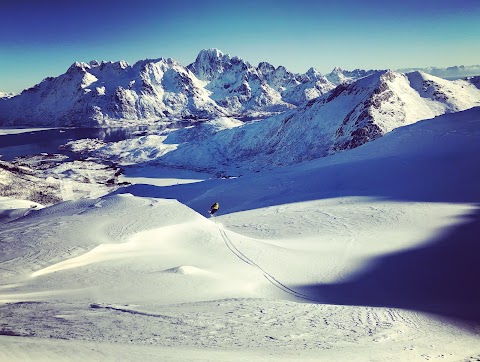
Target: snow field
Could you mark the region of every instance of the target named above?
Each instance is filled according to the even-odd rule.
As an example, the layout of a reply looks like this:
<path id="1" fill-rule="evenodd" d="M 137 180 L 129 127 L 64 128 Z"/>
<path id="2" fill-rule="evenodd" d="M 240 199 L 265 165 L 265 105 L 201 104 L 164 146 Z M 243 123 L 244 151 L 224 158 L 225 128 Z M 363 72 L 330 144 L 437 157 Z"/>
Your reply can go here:
<path id="1" fill-rule="evenodd" d="M 3 328 L 15 334 L 40 338 L 66 338 L 72 341 L 72 347 L 92 358 L 100 358 L 98 352 L 114 356 L 105 342 L 131 346 L 131 350 L 153 360 L 149 346 L 154 345 L 168 357 L 165 347 L 187 348 L 184 360 L 202 360 L 190 349 L 213 347 L 215 351 L 209 358 L 222 358 L 221 350 L 231 351 L 234 359 L 240 348 L 249 350 L 254 360 L 285 352 L 294 359 L 337 358 L 354 358 L 355 353 L 365 353 L 369 344 L 369 355 L 385 360 L 394 352 L 394 359 L 423 360 L 427 357 L 455 361 L 469 353 L 474 354 L 478 345 L 475 334 L 458 329 L 445 321 L 416 312 L 392 308 L 340 306 L 319 303 L 318 296 L 296 291 L 298 284 L 338 281 L 361 272 L 373 257 L 421 245 L 444 227 L 457 222 L 457 217 L 471 211 L 472 207 L 422 203 L 381 203 L 363 198 L 307 202 L 242 212 L 208 220 L 175 201 L 118 195 L 104 197 L 90 204 L 75 204 L 49 211 L 46 215 L 82 215 L 84 222 L 77 222 L 71 233 L 77 233 L 94 219 L 104 220 L 96 247 L 92 245 L 81 254 L 70 258 L 56 249 L 60 261 L 36 270 L 15 285 L 6 285 L 0 290 L 2 302 L 10 302 L 0 306 Z M 47 345 L 33 347 L 32 356 L 53 354 L 54 348 Z M 7 346 L 6 356 L 29 356 L 2 338 Z M 29 254 L 16 260 L 19 269 L 28 265 Z M 95 351 L 87 351 L 83 341 L 100 343 Z M 248 231 L 249 237 L 230 230 Z M 63 230 L 64 241 L 72 237 Z M 122 223 L 112 223 L 110 219 L 122 219 Z M 400 232 L 405 225 L 409 225 L 408 231 Z M 110 217 L 114 209 L 117 217 Z"/>
<path id="2" fill-rule="evenodd" d="M 128 360 L 181 359 L 185 360 L 268 359 L 308 360 L 455 361 L 472 359 L 480 353 L 478 301 L 475 270 L 479 244 L 472 241 L 479 231 L 478 216 L 480 171 L 477 166 L 480 141 L 478 108 L 403 127 L 376 141 L 332 157 L 267 172 L 230 179 L 207 179 L 206 175 L 178 174 L 178 182 L 158 181 L 166 175 L 158 168 L 130 168 L 126 177 L 139 178 L 143 182 L 99 198 L 65 202 L 33 212 L 1 225 L 0 286 L 0 357 L 9 360 L 55 359 L 62 349 L 67 358 L 112 359 L 121 354 Z M 215 200 L 221 202 L 218 217 L 207 219 L 206 211 Z M 26 337 L 25 348 L 19 347 L 18 336 Z M 182 183 L 204 177 L 202 182 Z"/>

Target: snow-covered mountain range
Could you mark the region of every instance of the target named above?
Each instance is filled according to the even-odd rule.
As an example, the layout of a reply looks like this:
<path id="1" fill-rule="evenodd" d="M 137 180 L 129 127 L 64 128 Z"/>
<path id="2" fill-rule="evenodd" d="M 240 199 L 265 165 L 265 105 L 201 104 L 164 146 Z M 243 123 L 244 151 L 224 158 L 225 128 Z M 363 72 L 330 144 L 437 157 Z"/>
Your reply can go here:
<path id="1" fill-rule="evenodd" d="M 271 115 L 295 108 L 308 101 L 324 95 L 339 85 L 350 83 L 373 74 L 378 71 L 357 69 L 350 72 L 337 67 L 324 77 L 313 67 L 304 74 L 292 73 L 282 66 L 276 67 L 264 61 L 255 67 L 241 58 L 223 53 L 217 49 L 207 49 L 201 51 L 193 63 L 185 67 L 173 59 L 165 58 L 141 60 L 132 65 L 124 61 L 114 62 L 76 62 L 63 74 L 57 77 L 50 77 L 17 95 L 9 93 L 0 93 L 0 126 L 97 126 L 124 125 L 128 123 L 151 123 L 159 120 L 184 119 L 210 119 L 222 116 L 242 117 Z M 475 67 L 448 67 L 443 73 L 437 68 L 428 69 L 427 73 L 440 73 L 444 75 L 475 74 Z"/>
<path id="2" fill-rule="evenodd" d="M 134 121 L 146 123 L 158 120 L 169 120 L 177 118 L 212 118 L 220 116 L 245 116 L 255 114 L 276 113 L 294 108 L 303 102 L 322 95 L 336 87 L 313 68 L 304 74 L 295 74 L 280 66 L 276 68 L 268 63 L 262 63 L 256 68 L 240 58 L 224 54 L 215 48 L 200 52 L 195 62 L 186 67 L 171 59 L 143 60 L 131 65 L 125 62 L 76 62 L 63 75 L 47 78 L 14 98 L 0 100 L 0 125 L 70 125 L 74 126 L 111 125 L 118 121 Z"/>
<path id="3" fill-rule="evenodd" d="M 229 125 L 221 121 L 222 127 L 212 125 L 197 138 L 198 127 L 166 132 L 162 135 L 144 137 L 144 139 L 123 141 L 114 146 L 107 146 L 97 150 L 102 157 L 117 158 L 121 155 L 119 162 L 125 161 L 124 156 L 148 155 L 162 163 L 171 166 L 205 170 L 223 169 L 226 173 L 237 174 L 239 169 L 253 169 L 258 170 L 275 166 L 288 165 L 326 156 L 344 150 L 354 148 L 380 137 L 396 128 L 447 113 L 453 113 L 480 105 L 480 90 L 467 80 L 449 81 L 419 72 L 405 74 L 388 71 L 378 71 L 353 83 L 339 85 L 335 90 L 309 101 L 294 109 L 264 120 L 243 125 L 233 122 Z M 156 137 L 155 143 L 147 137 Z"/>
<path id="4" fill-rule="evenodd" d="M 208 92 L 193 74 L 173 59 L 161 59 L 139 61 L 132 66 L 125 62 L 105 62 L 75 63 L 63 74 L 55 78 L 47 78 L 39 84 L 24 91 L 18 96 L 0 102 L 1 122 L 5 125 L 72 125 L 79 126 L 108 125 L 111 120 L 150 120 L 171 117 L 208 117 L 223 114 L 224 110 L 208 97 Z"/>
<path id="5" fill-rule="evenodd" d="M 325 156 L 343 150 L 357 147 L 398 127 L 446 113 L 456 112 L 480 105 L 479 77 L 450 81 L 417 71 L 404 74 L 392 71 L 359 70 L 347 71 L 337 68 L 325 77 L 312 67 L 304 74 L 292 73 L 282 66 L 276 67 L 264 61 L 256 67 L 241 58 L 225 54 L 215 48 L 200 51 L 194 62 L 186 67 L 172 59 L 143 60 L 131 65 L 125 62 L 106 62 L 74 63 L 66 73 L 54 78 L 50 78 L 14 97 L 0 99 L 0 125 L 71 126 L 115 126 L 173 120 L 181 118 L 221 120 L 225 117 L 273 116 L 265 120 L 242 126 L 237 120 L 223 122 L 222 126 L 207 124 L 201 138 L 189 133 L 199 132 L 200 128 L 157 136 L 99 149 L 103 157 L 117 157 L 120 149 L 123 156 L 135 148 L 152 159 L 160 158 L 165 164 L 200 169 L 213 169 L 212 164 L 231 167 L 263 168 L 267 165 L 285 165 Z"/>
<path id="6" fill-rule="evenodd" d="M 260 63 L 258 67 L 254 67 L 240 58 L 227 55 L 215 49 L 201 51 L 195 61 L 187 67 L 199 79 L 205 82 L 205 88 L 211 92 L 211 98 L 221 106 L 226 109 L 228 114 L 235 115 L 247 114 L 251 111 L 275 112 L 287 110 L 305 101 L 325 93 L 334 88 L 335 86 L 313 69 L 302 75 L 291 73 L 281 65 L 277 68 L 270 64 L 265 62 Z"/>

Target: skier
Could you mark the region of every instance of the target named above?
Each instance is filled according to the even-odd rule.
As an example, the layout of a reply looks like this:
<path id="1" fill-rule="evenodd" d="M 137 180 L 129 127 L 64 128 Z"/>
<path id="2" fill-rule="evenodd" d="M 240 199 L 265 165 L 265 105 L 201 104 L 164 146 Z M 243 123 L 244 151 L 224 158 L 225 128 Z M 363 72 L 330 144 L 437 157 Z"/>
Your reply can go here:
<path id="1" fill-rule="evenodd" d="M 213 215 L 218 211 L 219 207 L 219 203 L 217 202 L 215 202 L 211 207 L 209 211 L 210 214 Z"/>

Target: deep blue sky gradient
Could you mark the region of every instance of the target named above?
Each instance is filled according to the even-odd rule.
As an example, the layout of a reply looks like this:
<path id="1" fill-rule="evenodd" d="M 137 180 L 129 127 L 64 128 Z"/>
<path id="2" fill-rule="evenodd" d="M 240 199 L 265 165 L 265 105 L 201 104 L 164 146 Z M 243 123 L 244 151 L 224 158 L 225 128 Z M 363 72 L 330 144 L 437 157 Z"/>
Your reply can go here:
<path id="1" fill-rule="evenodd" d="M 239 0 L 235 1 L 219 0 L 194 1 L 188 0 L 77 1 L 65 0 L 3 0 L 0 6 L 0 91 L 19 91 L 40 82 L 44 77 L 61 75 L 74 61 L 107 60 L 125 60 L 130 63 L 147 58 L 171 57 L 184 65 L 191 63 L 202 48 L 217 48 L 228 54 L 239 56 L 256 66 L 261 61 L 267 61 L 276 66 L 282 65 L 295 72 L 304 72 L 312 65 L 325 74 L 334 67 L 372 69 L 480 64 L 480 1 L 450 0 L 357 1 L 349 0 L 324 1 L 302 0 Z"/>

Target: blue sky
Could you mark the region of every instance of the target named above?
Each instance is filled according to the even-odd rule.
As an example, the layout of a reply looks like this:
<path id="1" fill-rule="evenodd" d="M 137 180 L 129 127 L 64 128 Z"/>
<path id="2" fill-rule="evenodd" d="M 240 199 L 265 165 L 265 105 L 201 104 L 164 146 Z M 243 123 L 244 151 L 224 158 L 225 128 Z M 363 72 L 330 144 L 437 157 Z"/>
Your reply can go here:
<path id="1" fill-rule="evenodd" d="M 3 0 L 0 13 L 0 90 L 18 92 L 39 82 L 46 77 L 62 74 L 74 61 L 107 60 L 125 60 L 130 63 L 147 58 L 171 57 L 184 65 L 191 63 L 202 48 L 217 48 L 226 53 L 238 56 L 255 65 L 265 60 L 276 66 L 283 65 L 293 72 L 304 72 L 312 65 L 324 74 L 337 65 L 345 69 L 384 69 L 389 68 L 464 65 L 480 64 L 480 2 L 469 0 L 448 0 L 358 1 L 348 0 L 323 1 L 301 0 L 239 0 L 235 1 L 219 0 L 133 0 L 129 1 L 75 0 Z"/>

